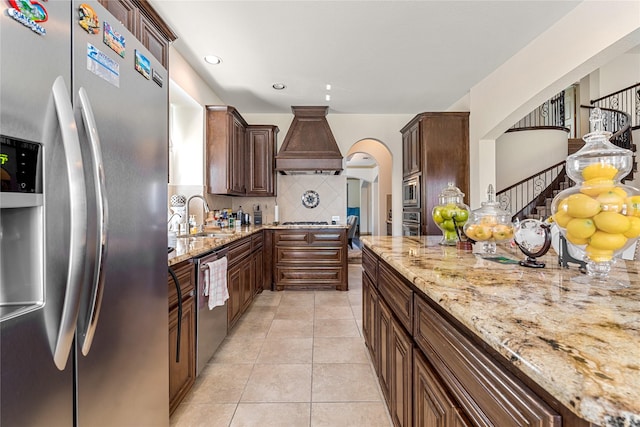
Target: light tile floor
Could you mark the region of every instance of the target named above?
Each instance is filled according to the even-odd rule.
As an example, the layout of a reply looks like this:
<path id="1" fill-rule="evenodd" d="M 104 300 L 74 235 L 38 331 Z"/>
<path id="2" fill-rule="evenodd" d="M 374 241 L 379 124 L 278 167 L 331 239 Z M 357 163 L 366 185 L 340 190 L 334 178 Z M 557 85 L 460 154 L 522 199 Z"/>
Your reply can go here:
<path id="1" fill-rule="evenodd" d="M 265 291 L 256 297 L 251 307 L 230 333 L 196 382 L 192 390 L 171 418 L 171 427 L 258 426 L 262 427 L 273 426 L 388 427 L 392 425 L 363 339 L 361 327 L 362 311 L 361 264 L 349 264 L 349 291 L 287 291 L 277 292 Z"/>

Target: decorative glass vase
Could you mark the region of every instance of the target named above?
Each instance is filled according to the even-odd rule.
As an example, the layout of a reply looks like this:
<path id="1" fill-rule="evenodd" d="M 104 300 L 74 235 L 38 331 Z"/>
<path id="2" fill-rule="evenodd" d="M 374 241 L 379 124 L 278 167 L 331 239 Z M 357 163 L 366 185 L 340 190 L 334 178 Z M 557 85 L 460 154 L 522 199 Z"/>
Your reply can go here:
<path id="1" fill-rule="evenodd" d="M 439 204 L 434 207 L 432 211 L 432 218 L 435 223 L 443 232 L 443 236 L 439 244 L 449 246 L 455 246 L 459 240 L 462 228 L 466 223 L 469 217 L 469 207 L 463 202 L 464 196 L 460 189 L 455 186 L 455 184 L 450 182 L 446 188 L 442 190 L 438 197 Z"/>
<path id="2" fill-rule="evenodd" d="M 586 263 L 587 275 L 603 280 L 607 278 L 616 257 L 636 241 L 640 234 L 640 190 L 621 183 L 621 179 L 627 176 L 633 165 L 633 153 L 629 150 L 615 146 L 609 140 L 611 133 L 604 131 L 602 126 L 603 116 L 600 109 L 596 108 L 591 113 L 590 120 L 594 131 L 584 136 L 585 146 L 577 152 L 567 157 L 566 164 L 566 173 L 577 185 L 561 191 L 553 200 L 551 207 L 554 221 L 570 246 L 581 255 Z"/>
<path id="3" fill-rule="evenodd" d="M 471 211 L 469 219 L 464 227 L 464 232 L 467 237 L 473 241 L 482 243 L 483 252 L 489 254 L 496 254 L 496 243 L 511 240 L 514 235 L 514 227 L 511 221 L 511 214 L 500 207 L 498 202 L 494 201 L 494 193 L 493 186 L 489 185 L 487 192 L 487 201 L 481 203 L 481 208 L 476 209 Z"/>

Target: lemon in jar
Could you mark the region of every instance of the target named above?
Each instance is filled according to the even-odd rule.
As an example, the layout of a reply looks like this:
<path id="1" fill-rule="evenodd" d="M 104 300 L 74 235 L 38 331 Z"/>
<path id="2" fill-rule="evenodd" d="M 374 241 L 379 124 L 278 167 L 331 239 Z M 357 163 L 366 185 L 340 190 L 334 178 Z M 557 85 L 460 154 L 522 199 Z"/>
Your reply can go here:
<path id="1" fill-rule="evenodd" d="M 602 211 L 617 212 L 621 212 L 625 205 L 625 200 L 623 196 L 618 192 L 614 190 L 606 191 L 599 194 L 595 199 L 600 203 Z"/>
<path id="2" fill-rule="evenodd" d="M 631 223 L 628 217 L 616 212 L 603 211 L 593 217 L 593 221 L 598 230 L 613 234 L 625 233 L 630 227 Z"/>
<path id="3" fill-rule="evenodd" d="M 589 246 L 600 249 L 614 251 L 620 249 L 625 245 L 627 241 L 627 237 L 620 233 L 608 233 L 603 231 L 597 230 L 589 239 Z"/>
<path id="4" fill-rule="evenodd" d="M 630 227 L 627 231 L 623 233 L 624 236 L 628 238 L 635 238 L 640 237 L 640 217 L 635 217 L 631 216 L 633 217 L 628 217 L 630 222 Z"/>
<path id="5" fill-rule="evenodd" d="M 566 202 L 566 213 L 575 218 L 591 218 L 601 211 L 600 203 L 595 199 L 585 194 L 579 193 L 574 193 L 567 197 Z"/>
<path id="6" fill-rule="evenodd" d="M 573 218 L 567 223 L 566 228 L 567 233 L 577 239 L 586 239 L 592 236 L 596 231 L 596 226 L 593 220 L 589 218 Z"/>
<path id="7" fill-rule="evenodd" d="M 613 250 L 596 248 L 590 245 L 586 245 L 585 252 L 589 258 L 595 262 L 606 262 L 610 261 L 613 257 Z"/>
<path id="8" fill-rule="evenodd" d="M 582 172 L 582 175 L 585 181 L 587 181 L 596 178 L 613 179 L 616 175 L 618 173 L 618 169 L 614 166 L 610 164 L 606 163 L 594 163 L 585 167 Z"/>
<path id="9" fill-rule="evenodd" d="M 589 196 L 595 197 L 604 192 L 610 191 L 615 188 L 614 182 L 612 179 L 600 178 L 594 178 L 584 182 L 580 188 L 580 192 Z"/>

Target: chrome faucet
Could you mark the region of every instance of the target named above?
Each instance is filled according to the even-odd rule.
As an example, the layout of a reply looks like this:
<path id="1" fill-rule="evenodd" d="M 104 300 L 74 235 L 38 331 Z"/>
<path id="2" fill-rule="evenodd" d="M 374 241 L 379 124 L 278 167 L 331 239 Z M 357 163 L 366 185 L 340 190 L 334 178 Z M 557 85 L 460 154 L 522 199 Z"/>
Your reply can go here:
<path id="1" fill-rule="evenodd" d="M 188 198 L 185 207 L 186 205 L 185 220 L 189 221 L 190 216 L 189 207 L 191 200 L 195 198 L 198 198 L 202 200 L 204 206 L 205 214 L 209 212 L 211 210 L 210 209 L 206 200 L 202 195 L 193 195 Z M 207 218 L 203 218 L 203 222 L 204 224 L 204 220 Z"/>

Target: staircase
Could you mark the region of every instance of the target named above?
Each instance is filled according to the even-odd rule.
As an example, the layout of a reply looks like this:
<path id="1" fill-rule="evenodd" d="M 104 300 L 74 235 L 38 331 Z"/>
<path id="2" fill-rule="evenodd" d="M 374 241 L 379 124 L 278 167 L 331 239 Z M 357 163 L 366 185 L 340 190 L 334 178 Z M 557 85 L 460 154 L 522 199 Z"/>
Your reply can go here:
<path id="1" fill-rule="evenodd" d="M 544 203 L 539 205 L 535 206 L 531 213 L 525 215 L 524 218 L 528 218 L 535 219 L 544 220 L 552 215 L 552 211 L 551 206 L 552 202 L 556 195 L 562 191 L 575 185 L 575 183 L 564 173 L 563 179 L 557 182 L 557 189 L 553 189 L 549 192 L 552 194 L 548 197 L 544 197 Z"/>
<path id="2" fill-rule="evenodd" d="M 567 176 L 564 167 L 564 162 L 560 162 L 497 193 L 496 197 L 502 208 L 513 213 L 512 220 L 530 218 L 545 219 L 551 215 L 551 204 L 554 197 L 561 191 L 574 185 L 573 181 Z M 589 109 L 598 107 L 604 112 L 604 129 L 612 134 L 610 140 L 614 145 L 631 150 L 634 154 L 633 167 L 631 171 L 622 181 L 633 180 L 634 174 L 637 170 L 637 163 L 635 155 L 636 147 L 632 138 L 632 129 L 640 129 L 640 83 L 591 102 L 594 106 L 580 106 Z M 531 119 L 524 118 L 509 131 L 516 130 L 523 125 L 529 129 L 538 128 L 547 128 L 555 122 L 558 124 L 564 121 L 564 108 L 560 108 L 558 114 L 546 115 L 544 123 L 538 122 L 534 123 Z M 579 138 L 569 138 L 568 143 L 568 155 L 575 153 L 584 146 L 584 141 Z M 540 115 L 539 108 L 530 114 L 535 117 Z M 628 105 L 631 111 L 622 111 L 618 109 Z M 630 102 L 625 101 L 630 97 L 638 101 Z M 552 118 L 552 122 L 547 121 L 548 116 Z M 627 92 L 633 93 L 631 96 Z M 607 108 L 611 106 L 616 108 Z"/>

